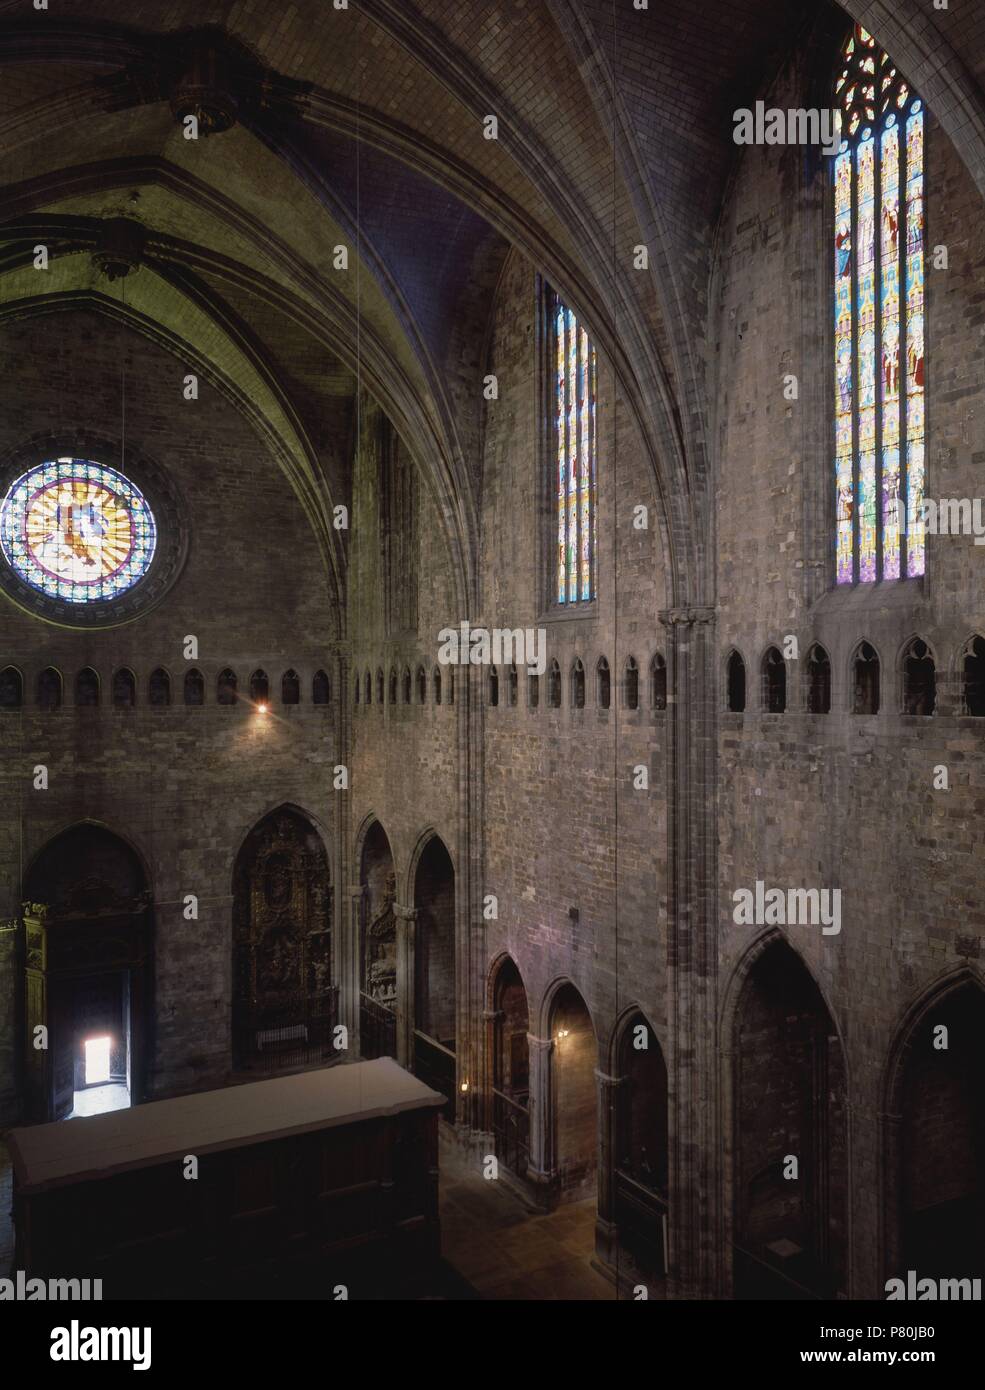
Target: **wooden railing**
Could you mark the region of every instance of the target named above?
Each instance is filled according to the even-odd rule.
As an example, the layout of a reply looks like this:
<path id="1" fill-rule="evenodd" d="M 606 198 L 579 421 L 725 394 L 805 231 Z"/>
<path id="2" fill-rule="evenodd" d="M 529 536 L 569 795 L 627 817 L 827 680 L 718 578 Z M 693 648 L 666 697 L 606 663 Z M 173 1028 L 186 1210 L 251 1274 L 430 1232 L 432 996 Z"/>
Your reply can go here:
<path id="1" fill-rule="evenodd" d="M 617 1168 L 614 1173 L 614 1208 L 620 1243 L 637 1261 L 641 1267 L 658 1278 L 666 1274 L 665 1236 L 665 1219 L 668 1208 L 666 1196 L 624 1170 Z"/>
<path id="2" fill-rule="evenodd" d="M 439 1113 L 450 1123 L 454 1123 L 456 1106 L 456 1057 L 454 1051 L 419 1030 L 415 1030 L 414 1041 L 414 1073 L 424 1083 L 446 1097 L 446 1104 Z"/>
<path id="3" fill-rule="evenodd" d="M 380 1004 L 364 991 L 360 993 L 360 1054 L 363 1060 L 370 1060 L 381 1057 L 396 1058 L 396 1015 L 388 1008 Z"/>

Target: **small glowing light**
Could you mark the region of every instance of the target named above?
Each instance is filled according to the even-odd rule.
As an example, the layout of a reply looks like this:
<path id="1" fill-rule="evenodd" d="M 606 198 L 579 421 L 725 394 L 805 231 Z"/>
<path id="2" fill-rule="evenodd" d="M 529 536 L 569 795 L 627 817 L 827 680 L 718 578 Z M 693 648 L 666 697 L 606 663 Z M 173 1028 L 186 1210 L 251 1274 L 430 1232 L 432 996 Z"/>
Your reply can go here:
<path id="1" fill-rule="evenodd" d="M 268 706 L 262 702 L 257 705 L 257 711 L 259 714 L 264 715 L 268 712 Z"/>
<path id="2" fill-rule="evenodd" d="M 557 1036 L 558 1041 L 568 1036 L 570 1031 L 566 1029 L 560 1029 Z"/>
<path id="3" fill-rule="evenodd" d="M 466 1093 L 469 1089 L 469 1084 L 467 1080 L 466 1080 L 461 1083 L 460 1088 L 461 1092 Z"/>

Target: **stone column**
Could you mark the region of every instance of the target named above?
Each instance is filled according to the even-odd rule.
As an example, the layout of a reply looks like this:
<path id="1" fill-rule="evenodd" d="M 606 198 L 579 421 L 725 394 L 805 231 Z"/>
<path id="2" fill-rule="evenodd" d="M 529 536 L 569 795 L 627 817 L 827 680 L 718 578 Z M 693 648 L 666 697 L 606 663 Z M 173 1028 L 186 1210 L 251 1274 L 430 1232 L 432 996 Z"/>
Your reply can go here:
<path id="1" fill-rule="evenodd" d="M 598 1150 L 598 1179 L 596 1233 L 596 1250 L 601 1259 L 614 1266 L 617 1262 L 618 1230 L 615 1215 L 614 1186 L 614 1168 L 616 1163 L 618 1090 L 627 1078 L 611 1076 L 596 1070 L 598 1100 L 597 1104 L 599 1145 Z"/>
<path id="2" fill-rule="evenodd" d="M 668 1295 L 673 1298 L 717 1298 L 722 1270 L 720 1211 L 721 1167 L 718 1112 L 719 1079 L 716 1062 L 718 907 L 717 860 L 717 692 L 714 609 L 709 606 L 667 609 L 659 615 L 668 630 L 668 664 L 672 695 L 668 702 L 668 961 L 670 1144 Z"/>
<path id="3" fill-rule="evenodd" d="M 362 948 L 362 921 L 365 890 L 363 885 L 352 885 L 349 890 L 350 909 L 346 918 L 346 932 L 340 947 L 339 971 L 340 995 L 339 1012 L 341 1021 L 348 1030 L 348 1045 L 347 1058 L 352 1061 L 360 1056 L 360 993 L 361 979 L 360 956 Z"/>
<path id="4" fill-rule="evenodd" d="M 541 1039 L 528 1033 L 529 1079 L 529 1158 L 526 1177 L 545 1205 L 549 1202 L 551 1188 L 555 1179 L 554 1127 L 553 1122 L 553 1091 L 551 1058 L 554 1047 L 553 1038 Z"/>
<path id="5" fill-rule="evenodd" d="M 487 1133 L 491 1133 L 493 1129 L 493 1093 L 496 1075 L 496 1026 L 505 1016 L 502 1010 L 487 1010 L 482 1013 L 485 1036 L 485 1046 L 483 1056 L 482 1094 L 480 1104 L 479 1126 Z"/>
<path id="6" fill-rule="evenodd" d="M 396 925 L 396 960 L 397 972 L 396 1019 L 397 1061 L 408 1070 L 413 1071 L 415 1055 L 415 946 L 416 924 L 418 913 L 416 909 L 400 906 L 395 903 L 393 908 Z"/>

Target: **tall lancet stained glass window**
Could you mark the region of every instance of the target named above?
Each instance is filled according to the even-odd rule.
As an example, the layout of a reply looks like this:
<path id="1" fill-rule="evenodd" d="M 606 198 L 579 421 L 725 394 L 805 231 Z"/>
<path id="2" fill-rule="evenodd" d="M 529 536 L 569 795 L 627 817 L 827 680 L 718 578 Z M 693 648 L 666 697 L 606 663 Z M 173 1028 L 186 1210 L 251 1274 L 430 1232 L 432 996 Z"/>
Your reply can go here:
<path id="1" fill-rule="evenodd" d="M 921 576 L 924 572 L 925 401 L 924 396 L 924 107 L 898 69 L 864 29 L 856 25 L 843 48 L 835 96 L 842 115 L 842 141 L 834 163 L 834 244 L 836 577 L 838 585 Z"/>
<path id="2" fill-rule="evenodd" d="M 556 567 L 554 590 L 557 603 L 567 605 L 594 600 L 597 590 L 597 468 L 596 425 L 597 368 L 595 347 L 572 311 L 552 292 L 548 296 L 553 394 L 552 494 L 556 497 Z"/>

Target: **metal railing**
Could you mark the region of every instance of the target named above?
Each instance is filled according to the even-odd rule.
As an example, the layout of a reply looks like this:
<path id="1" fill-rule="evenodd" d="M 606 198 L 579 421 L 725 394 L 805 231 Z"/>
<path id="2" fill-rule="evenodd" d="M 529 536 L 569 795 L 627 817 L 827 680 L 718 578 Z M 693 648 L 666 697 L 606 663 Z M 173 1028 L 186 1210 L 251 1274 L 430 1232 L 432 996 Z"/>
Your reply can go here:
<path id="1" fill-rule="evenodd" d="M 261 1004 L 254 1000 L 241 1002 L 234 1007 L 233 1041 L 235 1065 L 238 1070 L 271 1072 L 337 1060 L 342 1055 L 334 1047 L 334 1031 L 338 1014 L 338 988 L 334 986 L 318 995 L 296 995 L 273 1004 Z"/>
<path id="2" fill-rule="evenodd" d="M 493 1105 L 492 1123 L 495 1142 L 495 1152 L 498 1160 L 516 1176 L 525 1178 L 529 1164 L 529 1111 L 526 1104 L 494 1088 L 492 1092 Z"/>
<path id="3" fill-rule="evenodd" d="M 446 1103 L 440 1113 L 450 1123 L 454 1123 L 456 1106 L 456 1057 L 455 1052 L 419 1030 L 415 1030 L 414 1043 L 414 1073 L 425 1084 L 446 1097 Z"/>

